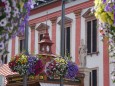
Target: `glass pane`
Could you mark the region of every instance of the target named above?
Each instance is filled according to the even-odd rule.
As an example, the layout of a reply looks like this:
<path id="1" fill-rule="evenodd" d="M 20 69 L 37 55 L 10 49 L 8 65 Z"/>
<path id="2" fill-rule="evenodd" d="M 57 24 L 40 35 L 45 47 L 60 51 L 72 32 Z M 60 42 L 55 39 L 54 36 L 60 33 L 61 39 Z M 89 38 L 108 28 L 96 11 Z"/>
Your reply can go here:
<path id="1" fill-rule="evenodd" d="M 87 53 L 91 53 L 91 21 L 90 21 L 88 22 L 87 23 L 87 49 L 88 49 Z"/>
<path id="2" fill-rule="evenodd" d="M 92 70 L 92 86 L 97 86 L 97 70 Z"/>
<path id="3" fill-rule="evenodd" d="M 7 64 L 7 54 L 5 57 L 5 64 Z"/>
<path id="4" fill-rule="evenodd" d="M 89 86 L 91 86 L 91 80 L 92 82 L 91 77 L 91 73 L 90 71 L 89 82 Z"/>
<path id="5" fill-rule="evenodd" d="M 93 23 L 92 27 L 93 25 L 92 32 L 92 51 L 95 52 L 97 51 L 97 20 L 93 20 L 92 25 Z"/>
<path id="6" fill-rule="evenodd" d="M 67 55 L 70 54 L 70 27 L 67 27 L 66 30 L 66 53 Z"/>
<path id="7" fill-rule="evenodd" d="M 40 34 L 40 42 L 43 38 L 43 34 Z"/>
<path id="8" fill-rule="evenodd" d="M 20 52 L 22 52 L 22 40 L 20 40 Z"/>
<path id="9" fill-rule="evenodd" d="M 24 48 L 24 39 L 20 40 L 20 54 L 23 50 Z"/>

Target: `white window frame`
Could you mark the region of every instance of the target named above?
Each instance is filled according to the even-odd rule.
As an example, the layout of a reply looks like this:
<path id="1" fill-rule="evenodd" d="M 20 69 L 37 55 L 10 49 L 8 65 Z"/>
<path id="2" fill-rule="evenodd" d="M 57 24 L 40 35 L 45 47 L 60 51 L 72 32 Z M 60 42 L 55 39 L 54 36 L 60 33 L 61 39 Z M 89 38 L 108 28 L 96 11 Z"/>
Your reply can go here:
<path id="1" fill-rule="evenodd" d="M 23 52 L 23 49 L 22 52 L 20 50 L 20 40 L 23 40 L 24 42 L 24 36 L 20 36 L 18 40 L 18 45 L 19 43 L 18 48 L 18 53 L 21 53 Z M 24 45 L 23 48 L 24 50 Z"/>
<path id="2" fill-rule="evenodd" d="M 87 46 L 87 22 L 90 21 L 91 21 L 91 53 L 87 53 L 88 55 L 97 54 L 98 56 L 99 50 L 99 40 L 98 42 L 99 37 L 98 34 L 99 36 L 98 32 L 98 28 L 97 31 L 97 47 L 96 45 L 97 49 L 96 52 L 92 52 L 92 28 L 93 30 L 92 21 L 95 20 L 96 20 L 96 18 L 93 16 L 86 18 L 85 23 L 86 28 L 85 26 L 86 30 L 85 28 L 86 32 L 85 30 L 86 33 L 85 34 L 86 39 L 85 37 L 86 41 L 85 40 Z M 98 20 L 97 19 L 97 24 L 98 24 Z"/>
<path id="3" fill-rule="evenodd" d="M 91 86 L 93 86 L 92 76 L 92 72 L 93 70 L 97 70 L 97 86 L 99 86 L 99 68 L 97 67 L 95 68 L 91 68 L 89 74 L 89 86 L 90 86 L 90 72 L 91 74 Z"/>
<path id="4" fill-rule="evenodd" d="M 69 26 L 70 30 L 70 51 L 69 55 L 71 56 L 71 24 L 67 25 L 65 23 L 65 28 L 66 30 Z M 66 34 L 67 34 L 65 30 L 65 56 L 67 54 L 66 49 L 67 49 L 66 46 Z"/>

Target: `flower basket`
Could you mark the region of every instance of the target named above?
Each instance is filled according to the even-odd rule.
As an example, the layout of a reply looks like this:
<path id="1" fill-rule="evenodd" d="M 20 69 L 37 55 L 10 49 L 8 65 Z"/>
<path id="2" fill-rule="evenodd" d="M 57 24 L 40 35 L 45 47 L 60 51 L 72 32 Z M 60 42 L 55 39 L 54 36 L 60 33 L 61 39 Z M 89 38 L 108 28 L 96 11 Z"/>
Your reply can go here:
<path id="1" fill-rule="evenodd" d="M 12 58 L 10 62 L 9 61 L 9 65 L 10 69 L 14 72 L 18 72 L 20 75 L 24 76 L 25 75 L 31 76 L 35 76 L 39 74 L 43 71 L 44 67 L 44 65 L 40 59 L 39 59 L 35 56 L 28 55 L 22 54 L 18 54 L 20 55 L 17 55 L 13 57 Z"/>
<path id="2" fill-rule="evenodd" d="M 76 75 L 77 77 L 78 70 L 78 66 L 74 63 L 71 61 L 66 60 L 63 58 L 58 57 L 56 58 L 55 58 L 46 64 L 45 69 L 46 75 L 50 78 L 61 77 L 71 79 L 75 79 Z"/>

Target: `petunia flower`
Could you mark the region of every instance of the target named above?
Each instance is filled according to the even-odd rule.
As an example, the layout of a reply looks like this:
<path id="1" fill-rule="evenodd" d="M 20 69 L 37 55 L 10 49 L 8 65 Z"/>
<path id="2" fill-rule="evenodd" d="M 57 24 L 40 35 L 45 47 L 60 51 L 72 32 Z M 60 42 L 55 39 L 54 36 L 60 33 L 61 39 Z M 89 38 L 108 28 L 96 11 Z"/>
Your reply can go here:
<path id="1" fill-rule="evenodd" d="M 11 12 L 11 7 L 9 6 L 5 6 L 5 8 L 4 12 L 9 13 Z"/>
<path id="2" fill-rule="evenodd" d="M 5 18 L 0 21 L 0 26 L 6 26 L 7 22 L 7 19 Z"/>
<path id="3" fill-rule="evenodd" d="M 11 14 L 10 13 L 6 13 L 6 18 L 10 18 L 11 16 Z"/>
<path id="4" fill-rule="evenodd" d="M 15 7 L 16 7 L 16 1 L 14 0 L 12 0 L 12 6 Z"/>
<path id="5" fill-rule="evenodd" d="M 5 1 L 6 6 L 9 6 L 10 5 L 9 1 Z"/>
<path id="6" fill-rule="evenodd" d="M 0 42 L 0 50 L 4 49 L 4 43 L 2 42 Z"/>

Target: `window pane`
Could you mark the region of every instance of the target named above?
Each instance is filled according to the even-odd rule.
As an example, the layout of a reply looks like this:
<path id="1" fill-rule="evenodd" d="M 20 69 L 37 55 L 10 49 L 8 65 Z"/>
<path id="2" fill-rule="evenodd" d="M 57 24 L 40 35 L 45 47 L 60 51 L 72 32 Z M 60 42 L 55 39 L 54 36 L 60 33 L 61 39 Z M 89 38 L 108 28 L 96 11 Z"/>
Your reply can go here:
<path id="1" fill-rule="evenodd" d="M 70 54 L 70 27 L 67 27 L 66 30 L 66 53 L 67 55 Z"/>
<path id="2" fill-rule="evenodd" d="M 5 60 L 5 64 L 7 64 L 7 56 L 6 54 Z"/>
<path id="3" fill-rule="evenodd" d="M 3 64 L 4 62 L 4 58 L 2 54 L 1 59 Z"/>
<path id="4" fill-rule="evenodd" d="M 22 52 L 22 40 L 20 40 L 20 52 Z"/>
<path id="5" fill-rule="evenodd" d="M 97 86 L 97 70 L 92 70 L 92 86 Z"/>
<path id="6" fill-rule="evenodd" d="M 87 53 L 91 53 L 91 21 L 90 21 L 88 22 L 87 23 L 87 49 L 88 49 Z"/>
<path id="7" fill-rule="evenodd" d="M 43 38 L 43 34 L 40 34 L 40 42 Z"/>
<path id="8" fill-rule="evenodd" d="M 97 24 L 97 20 L 93 20 L 92 25 L 93 23 L 92 27 L 93 26 L 92 31 L 93 35 L 92 33 L 92 51 L 95 52 L 97 51 L 97 26 L 96 28 Z"/>
<path id="9" fill-rule="evenodd" d="M 91 77 L 91 73 L 90 71 L 89 82 L 89 86 L 91 86 L 91 80 L 92 82 Z"/>
<path id="10" fill-rule="evenodd" d="M 23 50 L 24 46 L 24 40 L 20 40 L 20 54 Z"/>

